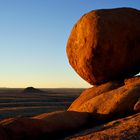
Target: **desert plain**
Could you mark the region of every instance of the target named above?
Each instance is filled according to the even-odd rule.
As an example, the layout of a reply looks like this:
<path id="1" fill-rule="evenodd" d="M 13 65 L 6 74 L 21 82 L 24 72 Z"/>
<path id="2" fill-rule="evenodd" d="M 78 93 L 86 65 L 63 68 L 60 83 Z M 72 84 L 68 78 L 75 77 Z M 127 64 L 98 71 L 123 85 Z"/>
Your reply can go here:
<path id="1" fill-rule="evenodd" d="M 23 116 L 29 117 L 49 112 L 56 111 L 66 110 L 70 105 L 79 95 L 84 89 L 80 88 L 47 88 L 39 89 L 44 92 L 33 93 L 29 92 L 25 93 L 24 90 L 27 88 L 0 88 L 0 119 L 3 119 L 13 117 L 25 117 Z"/>

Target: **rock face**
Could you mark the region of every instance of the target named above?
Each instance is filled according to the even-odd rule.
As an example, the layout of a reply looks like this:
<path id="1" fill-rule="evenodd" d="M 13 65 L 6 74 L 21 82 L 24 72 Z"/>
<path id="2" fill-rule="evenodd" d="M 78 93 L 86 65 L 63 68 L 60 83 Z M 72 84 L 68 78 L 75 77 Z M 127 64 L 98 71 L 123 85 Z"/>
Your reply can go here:
<path id="1" fill-rule="evenodd" d="M 97 115 L 97 118 L 103 115 L 104 115 L 109 118 L 110 117 L 118 115 L 122 116 L 127 114 L 132 113 L 136 111 L 139 111 L 140 105 L 139 101 L 140 95 L 140 77 L 136 77 L 138 78 L 133 78 L 126 80 L 124 85 L 117 87 L 113 89 L 106 86 L 101 85 L 96 87 L 90 88 L 92 89 L 87 90 L 80 95 L 80 97 L 75 100 L 69 108 L 68 111 L 86 112 L 91 113 L 92 113 L 93 116 Z M 128 81 L 132 81 L 133 80 L 132 84 Z M 101 89 L 99 90 L 96 89 Z M 86 96 L 85 94 L 86 91 Z"/>
<path id="2" fill-rule="evenodd" d="M 2 128 L 0 127 L 0 133 L 1 133 L 0 137 L 1 139 L 0 140 L 5 140 L 3 137 L 5 136 L 9 136 L 8 137 L 6 140 L 30 140 L 49 139 L 59 139 L 59 138 L 64 136 L 68 133 L 70 134 L 74 131 L 80 130 L 80 129 L 88 123 L 89 118 L 89 114 L 87 113 L 69 112 L 62 111 L 60 112 L 47 113 L 31 118 L 13 118 L 0 121 L 0 125 L 2 126 Z"/>
<path id="3" fill-rule="evenodd" d="M 124 84 L 121 83 L 123 82 L 113 81 L 112 82 L 108 82 L 99 86 L 95 86 L 91 88 L 87 89 L 81 93 L 81 94 L 71 105 L 68 109 L 68 111 L 77 109 L 83 104 L 89 100 L 96 97 L 97 96 L 106 92 L 110 91 L 119 87 Z"/>
<path id="4" fill-rule="evenodd" d="M 135 105 L 134 108 L 135 113 L 136 112 L 140 112 L 140 97 L 139 99 Z"/>
<path id="5" fill-rule="evenodd" d="M 135 9 L 129 8 L 116 8 L 118 9 L 99 10 L 95 10 L 88 13 L 81 17 L 79 21 L 75 24 L 71 32 L 67 45 L 67 54 L 69 61 L 71 65 L 80 76 L 85 80 L 91 84 L 100 84 L 108 81 L 126 78 L 132 76 L 136 74 L 140 71 L 140 53 L 139 55 L 140 49 L 140 11 Z"/>
<path id="6" fill-rule="evenodd" d="M 140 138 L 140 113 L 121 119 L 113 121 L 103 125 L 99 126 L 96 127 L 88 130 L 83 131 L 83 132 L 72 137 L 66 138 L 66 140 L 139 140 Z"/>

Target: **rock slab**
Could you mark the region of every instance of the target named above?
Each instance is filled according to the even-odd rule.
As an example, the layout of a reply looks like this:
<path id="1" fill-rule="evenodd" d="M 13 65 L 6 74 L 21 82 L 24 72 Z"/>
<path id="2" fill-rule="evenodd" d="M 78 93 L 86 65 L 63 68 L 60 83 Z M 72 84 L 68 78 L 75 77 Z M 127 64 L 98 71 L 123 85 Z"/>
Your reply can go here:
<path id="1" fill-rule="evenodd" d="M 72 137 L 67 138 L 64 140 L 139 140 L 140 138 L 140 113 L 133 115 L 128 117 L 116 120 L 113 121 L 100 126 L 95 127 L 91 129 L 86 130 Z"/>
<path id="2" fill-rule="evenodd" d="M 99 119 L 100 116 L 104 116 L 103 119 L 105 118 L 105 115 L 108 119 L 118 115 L 121 116 L 121 117 L 132 113 L 139 112 L 140 108 L 140 77 L 136 77 L 125 80 L 124 82 L 123 82 L 119 84 L 118 82 L 111 82 L 88 89 L 84 91 L 83 92 L 71 105 L 68 110 L 69 111 L 86 112 L 91 113 L 94 118 L 96 115 L 96 119 Z"/>

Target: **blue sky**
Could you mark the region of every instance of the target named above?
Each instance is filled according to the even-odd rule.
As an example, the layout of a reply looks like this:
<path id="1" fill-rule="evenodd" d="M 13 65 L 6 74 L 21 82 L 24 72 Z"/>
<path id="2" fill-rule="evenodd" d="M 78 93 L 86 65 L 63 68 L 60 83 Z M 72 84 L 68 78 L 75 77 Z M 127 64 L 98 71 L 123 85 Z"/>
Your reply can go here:
<path id="1" fill-rule="evenodd" d="M 110 8 L 123 7 L 131 7 L 135 8 L 140 9 L 140 1 L 138 0 L 86 0 L 0 0 L 0 87 L 23 87 L 32 86 L 41 88 L 42 87 L 89 87 L 90 85 L 78 76 L 70 66 L 67 59 L 65 50 L 68 37 L 70 33 L 71 29 L 76 21 L 84 14 L 94 9 Z"/>

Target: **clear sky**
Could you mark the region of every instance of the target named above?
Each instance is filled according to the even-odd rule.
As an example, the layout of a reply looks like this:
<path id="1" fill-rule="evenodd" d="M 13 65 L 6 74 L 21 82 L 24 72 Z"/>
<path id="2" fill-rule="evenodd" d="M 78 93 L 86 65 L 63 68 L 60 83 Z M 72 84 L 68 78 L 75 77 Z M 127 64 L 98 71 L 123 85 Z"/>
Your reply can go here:
<path id="1" fill-rule="evenodd" d="M 120 7 L 131 7 L 135 8 L 140 9 L 140 0 L 0 0 L 0 87 L 23 87 L 32 86 L 40 88 L 43 87 L 61 87 L 89 87 L 90 85 L 88 84 L 75 73 L 68 63 L 65 50 L 68 37 L 72 28 L 74 24 L 83 14 L 88 12 L 94 9 L 109 8 Z"/>

